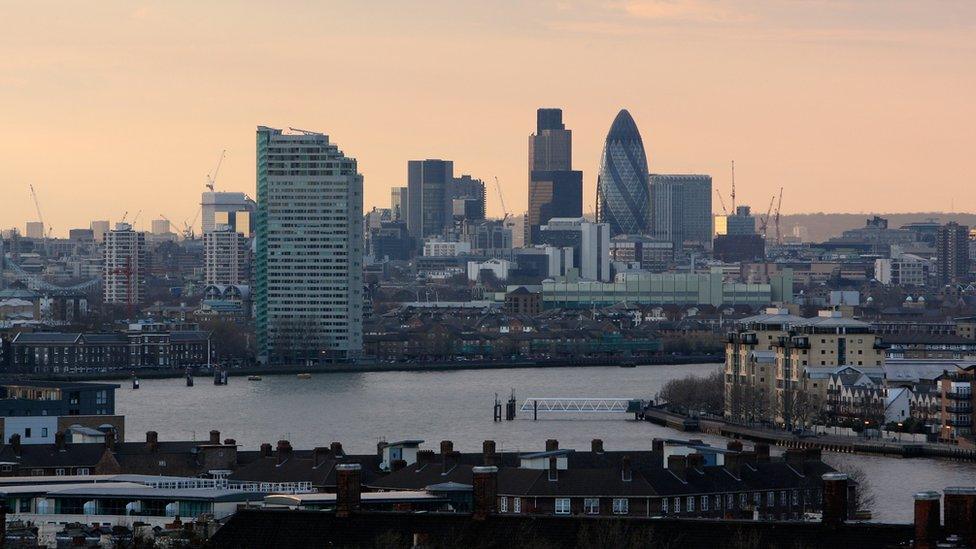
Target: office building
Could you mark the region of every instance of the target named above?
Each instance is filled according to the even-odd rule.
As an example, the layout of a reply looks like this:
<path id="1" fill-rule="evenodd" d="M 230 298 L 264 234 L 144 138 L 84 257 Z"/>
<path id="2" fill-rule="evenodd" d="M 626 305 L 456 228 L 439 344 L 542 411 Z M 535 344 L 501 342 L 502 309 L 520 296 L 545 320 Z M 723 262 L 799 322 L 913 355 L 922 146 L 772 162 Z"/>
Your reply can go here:
<path id="1" fill-rule="evenodd" d="M 666 240 L 659 240 L 651 237 L 640 235 L 618 235 L 610 240 L 610 258 L 612 262 L 630 265 L 636 265 L 641 269 L 652 272 L 662 272 L 667 270 L 674 261 L 674 244 Z"/>
<path id="2" fill-rule="evenodd" d="M 391 216 L 394 221 L 406 221 L 408 209 L 408 187 L 393 187 L 391 190 Z"/>
<path id="3" fill-rule="evenodd" d="M 203 233 L 204 251 L 205 279 L 207 285 L 249 285 L 250 269 L 247 259 L 249 254 L 248 238 L 228 225 L 220 225 L 214 230 Z"/>
<path id="4" fill-rule="evenodd" d="M 95 242 L 100 243 L 104 242 L 105 235 L 110 229 L 110 222 L 106 220 L 96 220 L 90 222 L 90 227 L 92 231 Z"/>
<path id="5" fill-rule="evenodd" d="M 656 239 L 671 242 L 677 250 L 687 246 L 710 248 L 712 238 L 712 183 L 710 175 L 651 174 L 649 177 L 650 183 L 651 217 L 651 232 Z"/>
<path id="6" fill-rule="evenodd" d="M 587 280 L 604 281 L 609 281 L 611 277 L 610 270 L 610 239 L 609 228 L 606 224 L 598 223 L 591 223 L 581 218 L 554 218 L 540 228 L 538 235 L 539 244 L 560 248 L 570 248 L 574 249 L 573 265 L 578 268 L 580 277 Z"/>
<path id="7" fill-rule="evenodd" d="M 875 279 L 882 284 L 886 285 L 907 286 L 924 286 L 927 280 L 928 270 L 926 263 L 920 258 L 906 254 L 898 258 L 880 258 L 875 260 Z"/>
<path id="8" fill-rule="evenodd" d="M 453 161 L 429 159 L 408 162 L 408 228 L 414 238 L 420 241 L 430 236 L 441 235 L 453 226 L 453 206 L 452 197 L 453 173 Z"/>
<path id="9" fill-rule="evenodd" d="M 537 109 L 537 131 L 529 137 L 529 172 L 528 205 L 523 243 L 528 246 L 534 243 L 540 226 L 546 224 L 552 218 L 573 218 L 582 216 L 582 172 L 572 170 L 572 132 L 563 125 L 561 109 Z"/>
<path id="10" fill-rule="evenodd" d="M 155 219 L 151 221 L 151 230 L 152 234 L 157 235 L 161 235 L 170 232 L 170 224 L 168 220 L 164 219 Z"/>
<path id="11" fill-rule="evenodd" d="M 647 162 L 643 142 L 635 122 L 627 110 L 621 110 L 614 120 L 608 133 L 601 158 L 600 169 L 597 184 L 597 222 L 609 224 L 611 237 L 621 234 L 648 234 L 650 215 Z"/>
<path id="12" fill-rule="evenodd" d="M 452 190 L 453 215 L 454 219 L 472 220 L 470 221 L 484 220 L 486 215 L 486 187 L 483 181 L 463 173 L 460 177 L 453 179 Z"/>
<path id="13" fill-rule="evenodd" d="M 126 304 L 135 305 L 142 301 L 144 292 L 145 276 L 148 270 L 145 233 L 134 231 L 129 223 L 117 223 L 115 229 L 105 234 L 103 277 L 104 302 L 108 304 Z"/>
<path id="14" fill-rule="evenodd" d="M 238 192 L 220 192 L 208 191 L 202 193 L 201 207 L 202 231 L 205 233 L 214 229 L 217 224 L 216 214 L 219 212 L 231 213 L 238 212 L 253 212 L 255 209 L 255 202 L 244 193 Z"/>
<path id="15" fill-rule="evenodd" d="M 298 130 L 287 131 L 260 126 L 257 130 L 257 209 L 255 214 L 256 260 L 254 288 L 259 361 L 274 363 L 308 363 L 350 358 L 359 354 L 362 348 L 363 269 L 363 177 L 358 173 L 356 160 L 346 156 L 325 134 Z"/>
<path id="16" fill-rule="evenodd" d="M 748 206 L 738 206 L 733 214 L 720 215 L 715 217 L 715 235 L 756 235 L 756 218 L 751 215 L 751 208 Z"/>
<path id="17" fill-rule="evenodd" d="M 379 262 L 394 260 L 400 260 L 405 261 L 410 259 L 415 248 L 413 240 L 408 231 L 404 220 L 382 221 L 378 229 L 373 229 L 369 238 L 370 254 L 372 260 Z"/>
<path id="18" fill-rule="evenodd" d="M 44 223 L 39 221 L 34 222 L 26 222 L 26 238 L 33 239 L 43 239 L 45 235 L 45 230 Z"/>
<path id="19" fill-rule="evenodd" d="M 960 225 L 954 221 L 939 227 L 936 244 L 938 265 L 939 281 L 944 284 L 964 282 L 969 278 L 970 259 L 968 238 L 969 232 L 968 226 Z"/>

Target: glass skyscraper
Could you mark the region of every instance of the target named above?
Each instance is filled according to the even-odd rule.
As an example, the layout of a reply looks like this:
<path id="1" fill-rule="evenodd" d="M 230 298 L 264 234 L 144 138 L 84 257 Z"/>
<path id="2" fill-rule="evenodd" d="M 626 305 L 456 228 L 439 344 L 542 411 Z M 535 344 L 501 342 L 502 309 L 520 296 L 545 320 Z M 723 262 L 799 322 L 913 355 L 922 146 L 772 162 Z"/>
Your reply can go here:
<path id="1" fill-rule="evenodd" d="M 641 136 L 633 119 L 627 110 L 621 110 L 617 115 L 608 133 L 603 151 L 597 185 L 597 222 L 608 223 L 611 236 L 623 234 L 647 234 L 649 229 L 650 213 L 647 161 Z"/>
<path id="2" fill-rule="evenodd" d="M 529 137 L 529 173 L 528 206 L 524 237 L 524 245 L 536 244 L 539 228 L 551 219 L 560 217 L 573 218 L 582 216 L 582 172 L 572 170 L 572 132 L 566 128 L 562 120 L 562 110 L 557 108 L 539 108 L 537 112 L 537 131 Z"/>
<path id="3" fill-rule="evenodd" d="M 255 279 L 256 330 L 259 360 L 268 363 L 306 364 L 354 357 L 362 351 L 363 276 L 362 256 L 363 252 L 363 177 L 358 173 L 356 160 L 346 156 L 324 134 L 297 130 L 289 131 L 259 126 L 257 130 L 257 185 Z"/>
<path id="4" fill-rule="evenodd" d="M 712 237 L 712 181 L 709 175 L 681 174 L 650 174 L 651 219 L 651 232 L 655 238 L 672 242 L 676 250 L 688 245 L 710 248 Z"/>
<path id="5" fill-rule="evenodd" d="M 441 235 L 453 226 L 452 188 L 454 179 L 453 172 L 453 162 L 438 159 L 408 161 L 408 209 L 407 222 L 410 233 L 420 244 L 425 237 Z"/>

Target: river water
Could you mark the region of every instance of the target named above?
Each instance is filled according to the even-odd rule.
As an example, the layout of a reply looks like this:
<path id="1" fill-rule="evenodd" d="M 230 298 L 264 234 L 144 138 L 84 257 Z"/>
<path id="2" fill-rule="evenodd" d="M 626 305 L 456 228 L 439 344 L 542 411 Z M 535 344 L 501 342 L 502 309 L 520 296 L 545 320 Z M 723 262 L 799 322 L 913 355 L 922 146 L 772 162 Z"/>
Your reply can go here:
<path id="1" fill-rule="evenodd" d="M 259 382 L 233 376 L 228 386 L 214 386 L 209 378 L 197 378 L 194 387 L 186 387 L 183 379 L 143 380 L 138 391 L 126 384 L 116 393 L 116 412 L 125 415 L 127 440 L 144 440 L 144 431 L 157 430 L 161 440 L 182 440 L 207 437 L 211 428 L 221 431 L 222 438 L 234 438 L 244 449 L 257 449 L 261 443 L 287 439 L 297 448 L 310 448 L 338 440 L 348 452 L 363 453 L 374 452 L 378 440 L 425 439 L 427 447 L 436 448 L 439 440 L 451 439 L 459 451 L 478 452 L 484 439 L 495 440 L 500 451 L 539 451 L 547 438 L 558 439 L 562 448 L 589 449 L 591 439 L 602 438 L 607 449 L 649 449 L 653 437 L 685 438 L 689 435 L 645 422 L 635 422 L 627 414 L 602 414 L 542 415 L 534 422 L 529 414 L 522 414 L 514 421 L 493 422 L 492 407 L 496 392 L 504 402 L 513 388 L 519 403 L 529 397 L 576 397 L 653 398 L 667 380 L 691 374 L 703 376 L 720 368 L 720 364 L 629 367 L 609 367 L 472 370 L 449 372 L 386 372 L 318 374 L 305 381 L 294 376 L 266 376 Z M 853 464 L 863 470 L 875 495 L 874 521 L 912 522 L 912 493 L 925 490 L 940 490 L 947 486 L 976 485 L 976 465 L 924 459 L 904 459 L 827 453 L 824 460 L 841 470 Z M 718 437 L 696 433 L 690 436 L 723 446 L 726 442 Z"/>

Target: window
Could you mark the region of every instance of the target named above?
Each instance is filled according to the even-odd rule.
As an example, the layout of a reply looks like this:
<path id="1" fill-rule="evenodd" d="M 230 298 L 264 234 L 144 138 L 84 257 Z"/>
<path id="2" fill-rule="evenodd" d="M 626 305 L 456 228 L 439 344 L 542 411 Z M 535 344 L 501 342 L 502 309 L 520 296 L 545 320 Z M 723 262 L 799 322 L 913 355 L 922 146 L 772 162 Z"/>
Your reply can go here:
<path id="1" fill-rule="evenodd" d="M 694 512 L 695 510 L 695 498 L 692 496 L 688 496 L 686 499 L 686 507 L 688 512 Z"/>
<path id="2" fill-rule="evenodd" d="M 744 492 L 739 495 L 739 505 L 740 509 L 745 509 L 747 502 L 747 496 Z"/>
<path id="3" fill-rule="evenodd" d="M 793 490 L 792 493 L 792 503 L 794 506 L 799 504 L 799 491 L 797 490 Z"/>
<path id="4" fill-rule="evenodd" d="M 734 505 L 734 498 L 733 494 L 727 494 L 726 497 L 726 509 L 730 510 L 733 509 Z"/>
<path id="5" fill-rule="evenodd" d="M 668 498 L 662 498 L 661 509 L 662 514 L 666 514 L 669 512 L 668 509 L 668 502 L 669 502 Z"/>
<path id="6" fill-rule="evenodd" d="M 57 468 L 55 472 L 56 476 L 64 476 L 65 474 L 65 469 L 63 468 Z"/>
<path id="7" fill-rule="evenodd" d="M 557 498 L 555 501 L 555 514 L 560 515 L 566 515 L 570 514 L 570 498 Z"/>
<path id="8" fill-rule="evenodd" d="M 503 496 L 504 497 L 500 497 L 500 503 L 499 508 L 501 513 L 505 513 L 508 512 L 508 498 Z"/>
<path id="9" fill-rule="evenodd" d="M 756 506 L 761 506 L 762 501 L 762 494 L 759 492 L 755 492 L 753 495 L 753 501 Z"/>
<path id="10" fill-rule="evenodd" d="M 707 496 L 701 496 L 701 511 L 706 512 L 709 510 L 709 497 Z"/>
<path id="11" fill-rule="evenodd" d="M 91 473 L 90 472 L 89 468 L 78 468 L 77 470 L 77 474 L 80 475 L 88 475 Z"/>
<path id="12" fill-rule="evenodd" d="M 767 507 L 774 507 L 775 505 L 775 492 L 771 491 L 767 493 Z"/>
<path id="13" fill-rule="evenodd" d="M 513 512 L 516 513 L 520 513 L 521 511 L 521 498 L 517 497 L 513 497 Z"/>
<path id="14" fill-rule="evenodd" d="M 676 497 L 674 499 L 674 512 L 676 513 L 680 513 L 681 511 L 680 498 Z"/>
<path id="15" fill-rule="evenodd" d="M 30 428 L 25 428 L 25 438 L 31 438 L 32 434 L 32 429 Z"/>
<path id="16" fill-rule="evenodd" d="M 627 514 L 629 511 L 629 500 L 626 498 L 613 498 L 613 514 Z"/>
<path id="17" fill-rule="evenodd" d="M 599 514 L 599 498 L 585 498 L 584 501 L 584 510 L 585 514 L 594 515 Z"/>
<path id="18" fill-rule="evenodd" d="M 47 429 L 46 427 L 41 429 L 41 437 L 44 438 L 48 437 L 48 427 Z"/>
<path id="19" fill-rule="evenodd" d="M 780 506 L 786 507 L 787 503 L 787 493 L 785 490 L 780 492 L 780 498 L 779 496 Z"/>

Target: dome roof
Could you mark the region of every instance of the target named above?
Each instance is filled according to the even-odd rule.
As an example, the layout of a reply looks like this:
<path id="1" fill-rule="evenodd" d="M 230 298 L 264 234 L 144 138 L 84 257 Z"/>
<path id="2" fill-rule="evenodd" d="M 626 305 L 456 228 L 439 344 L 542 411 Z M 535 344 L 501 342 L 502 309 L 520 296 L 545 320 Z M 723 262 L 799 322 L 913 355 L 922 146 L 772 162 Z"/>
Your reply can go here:
<path id="1" fill-rule="evenodd" d="M 611 126 L 607 136 L 607 140 L 634 140 L 641 141 L 641 137 L 637 127 L 636 123 L 630 114 L 626 109 L 621 109 L 615 118 Z"/>

